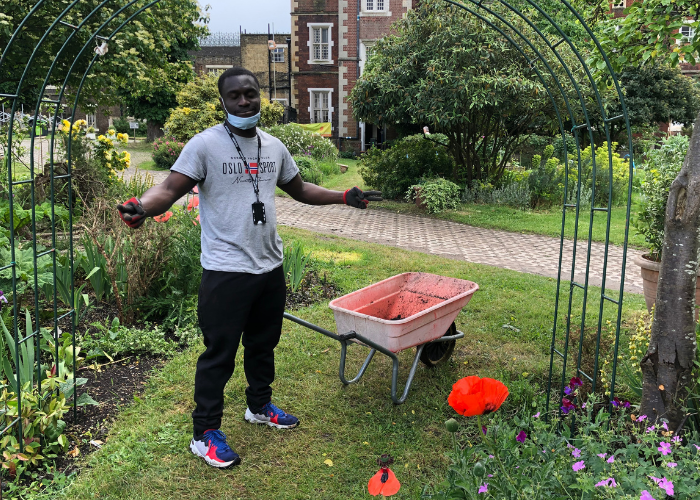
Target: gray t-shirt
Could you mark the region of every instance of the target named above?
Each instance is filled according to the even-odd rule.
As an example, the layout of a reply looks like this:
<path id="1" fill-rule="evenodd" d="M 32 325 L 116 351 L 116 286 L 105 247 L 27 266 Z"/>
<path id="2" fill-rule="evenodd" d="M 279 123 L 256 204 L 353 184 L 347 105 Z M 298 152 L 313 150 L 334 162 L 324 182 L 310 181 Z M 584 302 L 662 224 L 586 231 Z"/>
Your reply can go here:
<path id="1" fill-rule="evenodd" d="M 261 140 L 260 164 L 257 165 L 258 139 L 235 136 L 242 152 L 255 178 L 254 167 L 258 167 L 260 201 L 265 205 L 266 223 L 254 225 L 253 220 L 252 205 L 256 200 L 252 180 L 223 124 L 219 124 L 196 135 L 185 145 L 179 157 L 171 169 L 198 181 L 200 202 L 199 206 L 201 227 L 201 266 L 208 270 L 257 274 L 266 273 L 282 265 L 283 258 L 282 241 L 276 230 L 275 187 L 289 183 L 299 171 L 292 157 L 280 140 L 260 130 L 256 130 Z"/>

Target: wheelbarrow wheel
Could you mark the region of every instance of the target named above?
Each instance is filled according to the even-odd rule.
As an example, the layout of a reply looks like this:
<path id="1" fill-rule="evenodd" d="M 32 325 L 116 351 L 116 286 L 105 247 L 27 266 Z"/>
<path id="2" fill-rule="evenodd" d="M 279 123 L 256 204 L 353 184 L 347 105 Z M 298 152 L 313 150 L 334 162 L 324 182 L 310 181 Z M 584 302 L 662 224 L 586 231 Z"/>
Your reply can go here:
<path id="1" fill-rule="evenodd" d="M 454 350 L 456 344 L 456 340 L 450 340 L 452 341 L 438 342 L 432 342 L 425 345 L 421 354 L 420 359 L 426 366 L 431 368 L 439 364 L 448 360 L 451 356 Z M 454 321 L 444 336 L 449 336 L 456 335 L 457 331 Z"/>

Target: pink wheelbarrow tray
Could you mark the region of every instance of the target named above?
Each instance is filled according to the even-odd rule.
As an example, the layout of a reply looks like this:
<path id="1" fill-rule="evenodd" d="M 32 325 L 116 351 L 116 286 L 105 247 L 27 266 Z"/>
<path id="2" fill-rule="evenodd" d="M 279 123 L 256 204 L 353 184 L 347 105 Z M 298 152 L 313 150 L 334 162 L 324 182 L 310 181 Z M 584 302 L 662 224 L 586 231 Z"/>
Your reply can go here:
<path id="1" fill-rule="evenodd" d="M 420 359 L 429 368 L 450 359 L 457 340 L 465 335 L 457 330 L 453 321 L 478 288 L 475 282 L 425 273 L 404 273 L 387 279 L 331 301 L 329 305 L 334 312 L 337 331 L 346 333 L 337 334 L 284 312 L 285 318 L 336 340 L 341 344 L 339 375 L 341 382 L 346 385 L 357 382 L 364 374 L 375 353 L 379 351 L 392 359 L 392 378 L 391 399 L 396 404 L 402 404 L 406 399 Z M 356 377 L 349 380 L 345 377 L 347 347 L 352 342 L 371 348 Z M 397 396 L 399 361 L 397 353 L 416 346 L 416 353 L 401 397 Z"/>

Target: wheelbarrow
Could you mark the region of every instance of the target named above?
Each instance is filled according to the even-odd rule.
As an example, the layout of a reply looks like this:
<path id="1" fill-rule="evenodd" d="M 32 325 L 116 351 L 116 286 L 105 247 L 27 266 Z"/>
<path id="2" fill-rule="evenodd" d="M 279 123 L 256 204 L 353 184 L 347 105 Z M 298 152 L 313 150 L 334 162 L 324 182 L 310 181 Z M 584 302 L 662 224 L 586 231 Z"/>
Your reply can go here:
<path id="1" fill-rule="evenodd" d="M 456 329 L 454 320 L 478 289 L 478 285 L 474 282 L 425 273 L 405 273 L 392 277 L 331 301 L 329 305 L 334 313 L 337 331 L 346 333 L 337 334 L 284 312 L 285 318 L 340 342 L 341 350 L 339 377 L 342 383 L 346 385 L 357 382 L 364 374 L 377 351 L 392 359 L 392 378 L 391 399 L 396 404 L 402 404 L 406 399 L 416 371 L 419 359 L 430 368 L 451 358 L 457 340 L 465 335 Z M 367 346 L 370 350 L 356 377 L 348 380 L 345 375 L 347 348 L 351 342 Z M 416 346 L 416 353 L 401 397 L 397 396 L 399 361 L 397 353 Z"/>

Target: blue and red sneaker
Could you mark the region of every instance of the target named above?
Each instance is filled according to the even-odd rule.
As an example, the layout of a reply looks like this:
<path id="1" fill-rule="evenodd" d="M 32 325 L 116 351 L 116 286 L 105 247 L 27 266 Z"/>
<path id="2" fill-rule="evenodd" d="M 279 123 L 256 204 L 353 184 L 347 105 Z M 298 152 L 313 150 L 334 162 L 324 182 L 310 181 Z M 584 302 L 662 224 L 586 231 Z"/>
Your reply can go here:
<path id="1" fill-rule="evenodd" d="M 286 429 L 297 427 L 299 424 L 299 419 L 286 413 L 282 410 L 276 407 L 272 402 L 269 402 L 260 409 L 254 412 L 248 407 L 245 414 L 245 420 L 251 423 L 260 424 L 266 424 L 277 428 Z"/>
<path id="2" fill-rule="evenodd" d="M 208 465 L 219 468 L 225 468 L 240 464 L 241 460 L 239 456 L 227 444 L 225 434 L 219 430 L 211 429 L 204 432 L 200 439 L 193 438 L 190 445 L 190 448 L 193 454 L 202 458 Z"/>

